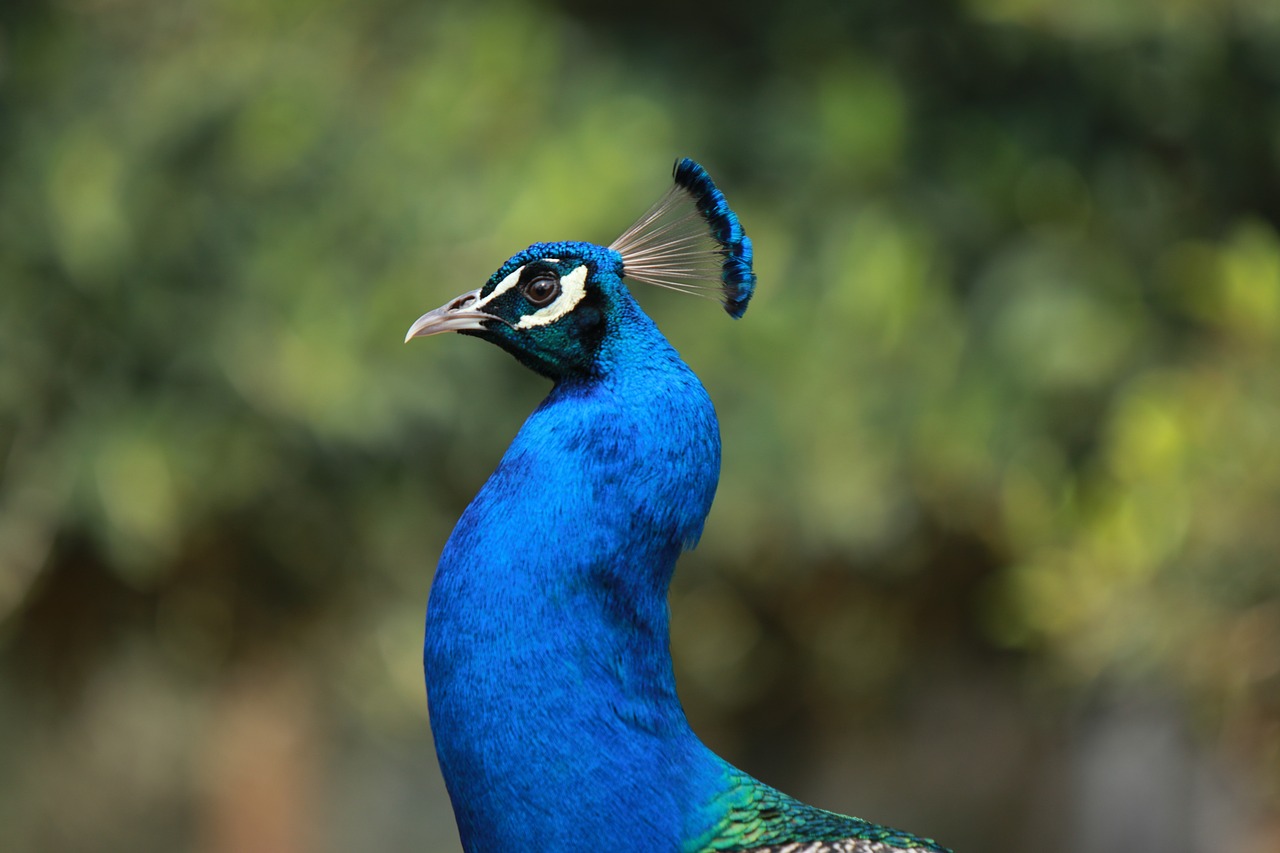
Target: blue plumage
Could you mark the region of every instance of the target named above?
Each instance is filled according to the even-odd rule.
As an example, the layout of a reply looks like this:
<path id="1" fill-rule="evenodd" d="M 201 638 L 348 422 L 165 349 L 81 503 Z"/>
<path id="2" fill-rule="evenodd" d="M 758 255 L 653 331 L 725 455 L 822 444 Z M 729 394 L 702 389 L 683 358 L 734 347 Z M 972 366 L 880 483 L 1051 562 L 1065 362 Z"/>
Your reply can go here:
<path id="1" fill-rule="evenodd" d="M 725 254 L 722 276 L 726 311 L 736 319 L 744 314 L 748 303 L 754 292 L 756 278 L 753 269 L 753 251 L 751 241 L 745 234 L 738 219 L 704 168 L 690 158 L 684 158 L 676 162 L 673 172 L 676 185 L 687 189 L 694 198 L 698 210 L 711 228 L 712 235 Z"/>
<path id="2" fill-rule="evenodd" d="M 755 287 L 752 246 L 737 217 L 704 168 L 688 157 L 676 162 L 673 171 L 674 185 L 651 209 L 610 245 L 623 259 L 625 277 L 629 279 L 698 295 L 717 293 L 727 312 L 736 319 L 744 314 Z"/>
<path id="3" fill-rule="evenodd" d="M 668 645 L 667 588 L 679 553 L 697 543 L 717 485 L 720 460 L 718 422 L 705 389 L 631 296 L 623 277 L 706 295 L 718 291 L 730 315 L 741 316 L 752 293 L 751 247 L 735 216 L 701 166 L 684 159 L 675 168 L 678 196 L 695 201 L 696 211 L 671 218 L 675 203 L 662 202 L 609 248 L 580 242 L 537 243 L 509 259 L 484 285 L 419 318 L 406 338 L 454 330 L 491 341 L 555 382 L 551 392 L 521 428 L 495 471 L 463 514 L 442 552 L 429 598 L 424 661 L 432 729 L 463 845 L 469 851 L 546 850 L 773 850 L 788 842 L 809 842 L 804 850 L 855 853 L 943 850 L 927 840 L 806 806 L 736 770 L 705 747 L 688 726 L 677 696 Z M 689 221 L 700 222 L 701 236 L 688 233 Z"/>

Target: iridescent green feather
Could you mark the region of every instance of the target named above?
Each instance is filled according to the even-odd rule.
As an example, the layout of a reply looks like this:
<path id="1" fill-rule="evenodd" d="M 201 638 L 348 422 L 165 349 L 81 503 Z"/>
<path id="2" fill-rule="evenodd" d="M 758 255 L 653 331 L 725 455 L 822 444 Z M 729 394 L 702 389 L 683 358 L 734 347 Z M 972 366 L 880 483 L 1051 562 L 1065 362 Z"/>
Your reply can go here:
<path id="1" fill-rule="evenodd" d="M 690 851 L 738 851 L 754 853 L 951 853 L 933 841 L 905 832 L 810 806 L 792 798 L 730 767 L 729 782 L 724 793 L 709 805 L 708 812 L 719 814 L 719 819 L 702 835 L 692 840 L 686 849 Z"/>

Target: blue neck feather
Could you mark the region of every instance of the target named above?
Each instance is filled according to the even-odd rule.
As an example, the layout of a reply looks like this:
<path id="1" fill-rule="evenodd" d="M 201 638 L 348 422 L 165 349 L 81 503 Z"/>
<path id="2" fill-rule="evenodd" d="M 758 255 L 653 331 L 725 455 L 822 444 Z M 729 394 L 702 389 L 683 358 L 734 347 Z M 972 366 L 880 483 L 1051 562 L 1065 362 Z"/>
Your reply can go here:
<path id="1" fill-rule="evenodd" d="M 698 540 L 716 489 L 720 459 L 718 423 L 705 389 L 627 292 L 623 276 L 679 291 L 718 296 L 731 316 L 741 316 L 755 288 L 752 244 L 705 169 L 688 159 L 676 163 L 674 189 L 608 248 L 581 242 L 538 243 L 512 257 L 484 285 L 417 319 L 406 338 L 452 330 L 489 340 L 556 383 L 550 394 L 524 424 L 496 470 L 461 517 L 441 556 L 429 599 L 424 657 L 432 730 L 464 847 L 469 851 L 780 851 L 799 841 L 815 853 L 920 853 L 945 850 L 927 839 L 805 805 L 740 772 L 709 751 L 690 730 L 677 697 L 668 644 L 667 590 L 678 556 Z M 679 230 L 698 218 L 711 237 Z M 699 217 L 676 211 L 691 199 Z"/>
<path id="2" fill-rule="evenodd" d="M 463 515 L 444 550 L 431 590 L 424 655 L 432 730 L 466 850 L 538 849 L 678 849 L 682 840 L 704 834 L 715 817 L 689 805 L 710 802 L 724 786 L 726 764 L 703 746 L 689 728 L 677 698 L 668 645 L 667 587 L 679 552 L 696 543 L 716 489 L 720 455 L 717 419 L 704 388 L 616 279 L 609 283 L 612 327 L 598 358 L 598 375 L 561 380 L 525 423 L 496 470 Z"/>

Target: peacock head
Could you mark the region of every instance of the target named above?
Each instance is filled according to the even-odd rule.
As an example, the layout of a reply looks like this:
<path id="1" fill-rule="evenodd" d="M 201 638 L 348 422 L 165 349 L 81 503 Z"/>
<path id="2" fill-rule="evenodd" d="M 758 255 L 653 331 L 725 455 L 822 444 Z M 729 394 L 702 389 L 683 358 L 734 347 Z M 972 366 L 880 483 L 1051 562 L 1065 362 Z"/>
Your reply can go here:
<path id="1" fill-rule="evenodd" d="M 500 346 L 537 371 L 553 378 L 590 372 L 625 289 L 621 283 L 622 259 L 618 252 L 591 243 L 537 243 L 509 259 L 482 287 L 468 292 L 416 320 L 405 339 L 450 331 L 477 336 Z"/>
<path id="2" fill-rule="evenodd" d="M 674 185 L 650 210 L 608 247 L 582 242 L 537 243 L 511 257 L 482 287 L 463 294 L 422 316 L 410 327 L 405 340 L 451 331 L 478 336 L 504 348 L 533 369 L 554 379 L 594 372 L 601 347 L 611 330 L 610 320 L 631 301 L 622 282 L 624 278 L 708 298 L 719 298 L 729 315 L 741 318 L 754 291 L 753 251 L 739 221 L 703 167 L 686 157 L 674 165 Z"/>

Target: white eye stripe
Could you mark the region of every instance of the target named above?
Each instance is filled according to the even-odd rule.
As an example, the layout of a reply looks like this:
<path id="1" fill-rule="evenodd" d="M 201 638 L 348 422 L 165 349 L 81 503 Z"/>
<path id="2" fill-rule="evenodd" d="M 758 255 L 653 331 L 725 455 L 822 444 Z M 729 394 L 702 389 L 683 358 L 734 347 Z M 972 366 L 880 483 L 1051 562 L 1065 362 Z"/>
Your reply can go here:
<path id="1" fill-rule="evenodd" d="M 489 295 L 482 298 L 470 305 L 466 306 L 466 310 L 471 311 L 475 311 L 481 309 L 490 302 L 515 286 L 518 282 L 524 266 L 522 265 L 502 280 Z"/>
<path id="2" fill-rule="evenodd" d="M 575 308 L 585 295 L 586 289 L 587 267 L 583 264 L 560 278 L 561 293 L 551 304 L 523 317 L 514 327 L 518 329 L 525 329 L 549 324 L 563 317 Z"/>

